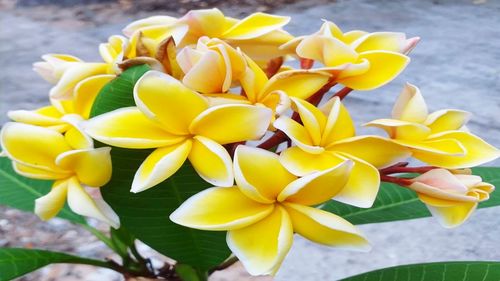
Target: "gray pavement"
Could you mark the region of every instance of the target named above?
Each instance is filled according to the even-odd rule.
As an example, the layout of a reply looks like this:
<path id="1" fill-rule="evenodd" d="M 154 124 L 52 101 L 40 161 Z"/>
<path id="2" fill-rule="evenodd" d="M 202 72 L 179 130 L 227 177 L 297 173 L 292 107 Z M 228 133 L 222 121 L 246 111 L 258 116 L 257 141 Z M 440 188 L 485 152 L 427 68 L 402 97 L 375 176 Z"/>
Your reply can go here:
<path id="1" fill-rule="evenodd" d="M 377 90 L 368 92 L 353 92 L 346 101 L 347 106 L 358 123 L 389 116 L 391 108 L 405 81 L 419 86 L 431 109 L 456 108 L 471 111 L 474 115 L 469 127 L 474 132 L 500 148 L 500 1 L 458 1 L 394 1 L 352 0 L 317 6 L 306 2 L 281 9 L 276 13 L 293 16 L 293 21 L 286 29 L 296 35 L 311 33 L 320 27 L 322 18 L 334 21 L 344 30 L 363 29 L 370 31 L 402 31 L 411 36 L 420 36 L 422 41 L 413 52 L 411 64 L 401 76 L 390 84 Z M 463 227 L 452 230 L 443 229 L 433 219 L 421 219 L 409 221 L 360 226 L 374 246 L 370 253 L 358 253 L 339 251 L 316 245 L 298 237 L 276 280 L 333 280 L 374 269 L 400 264 L 452 260 L 500 260 L 500 229 L 499 225 L 500 207 L 478 211 Z M 31 63 L 37 60 L 42 54 L 50 52 L 70 53 L 87 60 L 97 59 L 97 44 L 105 40 L 109 35 L 118 33 L 131 16 L 124 17 L 121 22 L 93 27 L 78 28 L 35 21 L 28 18 L 0 11 L 0 111 L 0 124 L 6 121 L 5 113 L 9 109 L 32 109 L 45 103 L 49 86 L 31 70 Z M 490 165 L 500 165 L 498 160 Z"/>

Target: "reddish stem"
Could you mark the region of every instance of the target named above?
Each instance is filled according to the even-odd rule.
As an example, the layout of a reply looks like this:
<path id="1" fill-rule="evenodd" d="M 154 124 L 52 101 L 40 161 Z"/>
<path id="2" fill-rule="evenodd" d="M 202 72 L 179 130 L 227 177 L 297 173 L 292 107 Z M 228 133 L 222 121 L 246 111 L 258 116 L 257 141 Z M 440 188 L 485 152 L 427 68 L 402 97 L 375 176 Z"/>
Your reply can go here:
<path id="1" fill-rule="evenodd" d="M 399 167 L 395 166 L 397 167 L 390 167 L 383 169 L 380 170 L 380 173 L 385 174 L 405 173 L 417 173 L 421 174 L 437 168 L 433 166 L 412 167 Z"/>
<path id="2" fill-rule="evenodd" d="M 384 174 L 380 175 L 380 177 L 383 182 L 388 182 L 397 184 L 404 187 L 407 187 L 413 183 L 414 182 L 410 179 L 405 178 L 401 178 L 385 175 Z"/>
<path id="3" fill-rule="evenodd" d="M 302 69 L 310 69 L 312 68 L 314 64 L 314 60 L 305 58 L 300 58 L 300 65 Z"/>
<path id="4" fill-rule="evenodd" d="M 273 59 L 272 59 L 267 63 L 266 70 L 266 75 L 269 79 L 270 78 L 276 74 L 280 69 L 283 64 L 284 60 L 284 58 L 282 57 L 278 57 Z"/>
<path id="5" fill-rule="evenodd" d="M 334 96 L 337 97 L 339 97 L 340 100 L 343 100 L 353 89 L 346 87 L 343 88 L 336 93 L 335 94 Z"/>
<path id="6" fill-rule="evenodd" d="M 283 132 L 278 130 L 278 131 L 268 139 L 259 145 L 258 146 L 259 148 L 268 149 L 269 149 L 278 145 L 284 141 L 286 140 L 287 136 Z"/>

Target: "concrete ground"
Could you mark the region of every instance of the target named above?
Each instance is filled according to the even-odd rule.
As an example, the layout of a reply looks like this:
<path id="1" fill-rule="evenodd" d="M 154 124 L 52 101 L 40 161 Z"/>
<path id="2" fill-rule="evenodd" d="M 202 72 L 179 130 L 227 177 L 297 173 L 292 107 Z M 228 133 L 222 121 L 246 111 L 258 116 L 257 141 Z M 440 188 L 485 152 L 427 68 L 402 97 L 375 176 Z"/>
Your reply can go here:
<path id="1" fill-rule="evenodd" d="M 360 29 L 371 31 L 402 31 L 411 36 L 420 36 L 423 40 L 411 54 L 412 62 L 403 74 L 389 85 L 370 92 L 353 92 L 346 101 L 347 107 L 359 124 L 376 118 L 387 117 L 399 92 L 406 81 L 419 86 L 431 110 L 454 108 L 471 111 L 474 115 L 469 127 L 474 132 L 500 148 L 500 0 L 420 1 L 391 1 L 353 0 L 321 5 L 306 1 L 279 9 L 275 13 L 293 16 L 293 21 L 286 29 L 296 35 L 314 32 L 321 24 L 320 18 L 335 21 L 343 30 Z M 339 251 L 316 245 L 298 237 L 275 280 L 333 280 L 375 269 L 401 264 L 453 260 L 500 260 L 500 229 L 499 225 L 500 207 L 477 211 L 469 221 L 459 228 L 451 230 L 442 229 L 432 218 L 400 222 L 360 226 L 374 246 L 370 253 L 358 253 Z M 96 25 L 76 23 L 70 20 L 47 22 L 42 19 L 34 19 L 25 13 L 0 10 L 0 109 L 0 124 L 6 121 L 5 112 L 10 109 L 30 109 L 45 104 L 49 86 L 31 70 L 31 63 L 38 60 L 43 53 L 70 53 L 88 60 L 97 59 L 97 44 L 105 40 L 109 35 L 119 33 L 122 27 L 130 20 L 147 14 L 134 15 L 110 14 Z M 0 239 L 15 240 L 15 236 Z M 490 165 L 500 165 L 498 160 Z"/>

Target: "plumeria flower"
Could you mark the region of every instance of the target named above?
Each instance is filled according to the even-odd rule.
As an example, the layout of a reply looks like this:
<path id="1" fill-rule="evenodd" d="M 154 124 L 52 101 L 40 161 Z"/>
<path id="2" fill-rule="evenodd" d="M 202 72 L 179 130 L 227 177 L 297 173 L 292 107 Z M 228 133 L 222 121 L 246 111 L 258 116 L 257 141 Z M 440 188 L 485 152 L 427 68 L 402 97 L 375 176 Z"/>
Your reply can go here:
<path id="1" fill-rule="evenodd" d="M 78 214 L 98 219 L 107 223 L 116 228 L 120 227 L 119 218 L 110 207 L 101 199 L 92 198 L 86 188 L 95 188 L 105 185 L 111 177 L 112 167 L 109 147 L 94 148 L 85 144 L 81 146 L 75 146 L 75 143 L 71 143 L 60 133 L 54 130 L 32 125 L 12 122 L 4 125 L 0 134 L 0 139 L 3 153 L 12 160 L 14 169 L 18 174 L 30 178 L 48 180 L 55 180 L 51 190 L 47 195 L 39 198 L 35 201 L 35 212 L 42 220 L 47 220 L 57 215 L 66 201 L 71 209 Z"/>
<path id="2" fill-rule="evenodd" d="M 244 146 L 238 146 L 235 154 L 234 169 L 237 186 L 227 187 L 212 187 L 193 196 L 184 202 L 169 218 L 174 222 L 188 227 L 205 230 L 227 231 L 227 244 L 243 264 L 249 273 L 255 275 L 276 274 L 291 246 L 294 232 L 314 242 L 337 248 L 350 248 L 364 251 L 370 249 L 370 245 L 358 229 L 339 216 L 311 207 L 329 200 L 343 190 L 353 163 L 349 159 L 325 170 L 299 178 L 287 171 L 280 163 L 277 155 L 266 150 Z"/>
<path id="3" fill-rule="evenodd" d="M 117 65 L 125 56 L 129 49 L 128 39 L 122 36 L 115 35 L 109 38 L 108 43 L 104 43 L 99 46 L 99 50 L 104 62 L 85 62 L 76 57 L 68 55 L 56 54 L 50 54 L 42 56 L 45 61 L 34 63 L 33 68 L 38 73 L 46 80 L 51 83 L 55 84 L 50 91 L 49 95 L 52 99 L 65 100 L 72 100 L 74 91 L 80 82 L 88 78 L 105 74 L 118 74 L 120 71 Z"/>
<path id="4" fill-rule="evenodd" d="M 234 183 L 230 156 L 222 145 L 261 138 L 270 124 L 272 112 L 267 108 L 243 104 L 225 105 L 209 107 L 207 100 L 201 95 L 191 90 L 174 78 L 164 73 L 149 70 L 136 84 L 134 90 L 135 107 L 122 108 L 93 118 L 86 124 L 86 132 L 95 139 L 113 146 L 136 149 L 157 148 L 144 161 L 136 173 L 132 185 L 132 192 L 139 192 L 154 186 L 168 178 L 178 170 L 187 158 L 201 177 L 212 184 L 220 186 L 230 186 Z"/>
<path id="5" fill-rule="evenodd" d="M 183 84 L 196 91 L 207 94 L 216 93 L 225 93 L 230 89 L 234 81 L 239 80 L 245 69 L 246 65 L 243 55 L 239 52 L 223 41 L 218 39 L 210 39 L 207 37 L 201 37 L 198 41 L 196 48 L 186 47 L 181 50 L 177 56 L 177 62 L 185 75 L 182 80 Z M 207 79 L 207 74 L 210 74 L 210 79 Z"/>
<path id="6" fill-rule="evenodd" d="M 409 155 L 408 150 L 402 146 L 378 136 L 355 136 L 355 130 L 353 122 L 347 110 L 336 96 L 320 109 L 301 99 L 292 98 L 296 109 L 302 121 L 303 125 L 288 117 L 284 116 L 279 117 L 274 123 L 274 127 L 284 132 L 293 142 L 296 146 L 288 148 L 281 152 L 280 159 L 284 166 L 292 173 L 299 176 L 304 176 L 314 172 L 329 169 L 348 159 L 355 163 L 345 187 L 334 199 L 358 207 L 371 207 L 378 192 L 380 181 L 380 176 L 377 168 L 385 167 L 406 159 Z"/>
<path id="7" fill-rule="evenodd" d="M 290 21 L 290 17 L 279 16 L 262 13 L 254 13 L 241 20 L 227 17 L 219 10 L 215 8 L 213 9 L 193 10 L 189 12 L 184 16 L 178 19 L 164 16 L 157 16 L 144 19 L 134 22 L 129 25 L 123 30 L 124 34 L 130 37 L 132 42 L 138 42 L 139 35 L 153 57 L 155 53 L 158 45 L 162 41 L 171 36 L 174 38 L 177 45 L 183 47 L 197 42 L 200 37 L 207 36 L 210 38 L 218 38 L 227 42 L 234 47 L 239 47 L 251 57 L 260 61 L 266 61 L 272 58 L 281 56 L 286 53 L 278 48 L 285 43 L 294 37 L 280 29 Z"/>
<path id="8" fill-rule="evenodd" d="M 494 160 L 500 156 L 500 151 L 475 135 L 468 132 L 464 127 L 470 118 L 470 113 L 460 110 L 447 109 L 434 112 L 429 114 L 426 104 L 418 88 L 410 84 L 406 84 L 395 105 L 392 112 L 392 119 L 380 119 L 372 121 L 365 125 L 383 128 L 394 141 L 411 149 L 415 158 L 434 166 L 450 169 L 466 168 L 476 166 Z"/>
<path id="9" fill-rule="evenodd" d="M 300 57 L 320 62 L 323 66 L 318 70 L 331 72 L 337 76 L 337 82 L 355 90 L 371 90 L 382 86 L 391 81 L 404 70 L 410 60 L 406 55 L 418 42 L 418 38 L 406 39 L 405 33 L 383 32 L 367 33 L 360 31 L 353 31 L 345 34 L 333 23 L 326 21 L 317 33 L 301 37 L 282 46 L 283 49 L 292 49 Z"/>
<path id="10" fill-rule="evenodd" d="M 448 228 L 459 226 L 466 221 L 477 207 L 478 203 L 489 199 L 489 194 L 495 189 L 492 184 L 482 182 L 481 176 L 462 174 L 454 174 L 447 170 L 443 169 L 433 169 L 413 179 L 413 183 L 409 187 L 417 192 L 420 200 L 426 204 L 433 216 L 437 218 L 440 224 Z"/>

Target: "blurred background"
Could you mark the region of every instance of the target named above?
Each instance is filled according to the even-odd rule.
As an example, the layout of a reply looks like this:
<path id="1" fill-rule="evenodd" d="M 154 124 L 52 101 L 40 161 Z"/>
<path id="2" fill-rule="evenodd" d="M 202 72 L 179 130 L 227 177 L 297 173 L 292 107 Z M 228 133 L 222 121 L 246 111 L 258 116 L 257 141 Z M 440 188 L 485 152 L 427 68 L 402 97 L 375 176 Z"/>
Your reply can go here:
<path id="1" fill-rule="evenodd" d="M 181 0 L 177 1 L 167 0 L 100 0 L 0 0 L 0 125 L 7 121 L 6 112 L 11 109 L 34 109 L 47 103 L 47 96 L 50 86 L 31 70 L 31 64 L 47 53 L 65 53 L 77 56 L 87 61 L 100 59 L 96 47 L 111 35 L 120 33 L 122 28 L 130 21 L 152 15 L 163 14 L 179 16 L 191 9 L 218 7 L 229 16 L 242 17 L 256 11 L 268 12 L 292 16 L 292 21 L 285 29 L 296 36 L 316 31 L 324 19 L 332 20 L 344 30 L 359 29 L 370 31 L 399 31 L 407 33 L 408 37 L 419 36 L 423 39 L 411 54 L 412 62 L 402 75 L 390 84 L 374 91 L 352 93 L 346 100 L 346 104 L 358 125 L 370 120 L 389 116 L 391 108 L 403 85 L 407 81 L 419 86 L 431 110 L 454 108 L 471 111 L 474 116 L 468 128 L 495 146 L 500 147 L 500 0 L 426 0 L 402 1 L 351 0 L 341 1 L 313 0 Z M 478 210 L 462 227 L 451 230 L 443 229 L 432 218 L 409 221 L 360 226 L 374 245 L 371 253 L 356 253 L 329 249 L 309 242 L 298 237 L 275 280 L 334 280 L 374 269 L 401 264 L 453 260 L 500 260 L 500 208 Z M 42 223 L 33 215 L 0 206 L 0 247 L 24 247 L 43 248 L 102 258 L 111 255 L 103 245 L 86 232 L 60 219 Z M 120 280 L 119 276 L 111 271 L 83 266 L 54 265 L 19 279 L 24 281 L 73 280 L 97 281 Z M 244 280 L 239 277 L 217 277 L 213 280 Z M 499 160 L 488 165 L 500 166 Z M 141 250 L 152 253 L 145 245 Z"/>

